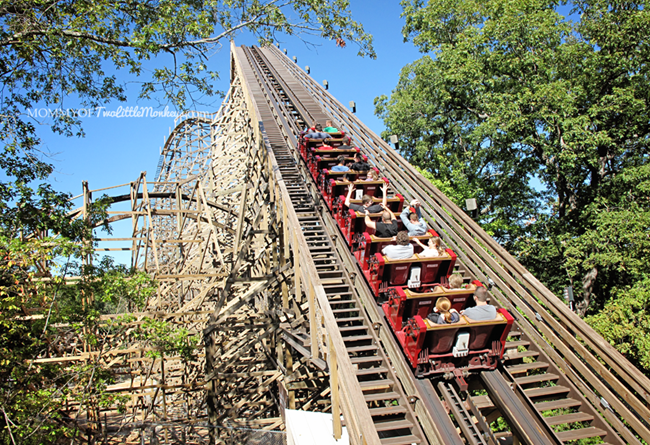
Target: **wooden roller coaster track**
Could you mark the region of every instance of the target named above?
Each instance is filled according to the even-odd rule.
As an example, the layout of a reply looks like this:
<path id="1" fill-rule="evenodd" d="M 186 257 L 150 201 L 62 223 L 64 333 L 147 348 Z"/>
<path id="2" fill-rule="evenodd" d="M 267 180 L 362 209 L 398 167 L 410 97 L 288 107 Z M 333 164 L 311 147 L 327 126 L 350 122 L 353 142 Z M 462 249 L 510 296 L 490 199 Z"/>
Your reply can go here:
<path id="1" fill-rule="evenodd" d="M 109 212 L 110 221 L 130 220 L 132 236 L 113 240 L 128 243 L 127 247 L 96 247 L 99 251 L 124 250 L 132 252 L 132 265 L 152 273 L 160 283 L 158 292 L 148 303 L 145 315 L 170 321 L 203 337 L 196 362 L 188 363 L 177 357 L 148 358 L 143 344 L 121 344 L 99 351 L 81 341 L 62 344 L 60 356 L 40 359 L 65 362 L 99 360 L 119 377 L 109 390 L 129 396 L 126 415 L 110 410 L 80 413 L 87 425 L 85 438 L 113 443 L 238 443 L 284 443 L 284 409 L 331 412 L 335 438 L 346 428 L 351 444 L 414 444 L 578 443 L 582 439 L 611 444 L 650 442 L 650 381 L 539 282 L 462 211 L 276 47 L 248 48 L 231 46 L 231 88 L 220 110 L 212 116 L 194 114 L 181 118 L 163 148 L 155 181 L 148 182 L 144 173 L 133 183 L 111 188 L 115 210 Z M 421 199 L 426 220 L 458 256 L 456 271 L 466 277 L 496 282 L 491 292 L 494 304 L 509 310 L 516 319 L 499 369 L 469 378 L 469 391 L 461 391 L 449 380 L 416 379 L 393 335 L 296 148 L 301 130 L 309 123 L 333 118 L 404 197 Z M 85 185 L 75 217 L 84 217 L 95 192 Z"/>

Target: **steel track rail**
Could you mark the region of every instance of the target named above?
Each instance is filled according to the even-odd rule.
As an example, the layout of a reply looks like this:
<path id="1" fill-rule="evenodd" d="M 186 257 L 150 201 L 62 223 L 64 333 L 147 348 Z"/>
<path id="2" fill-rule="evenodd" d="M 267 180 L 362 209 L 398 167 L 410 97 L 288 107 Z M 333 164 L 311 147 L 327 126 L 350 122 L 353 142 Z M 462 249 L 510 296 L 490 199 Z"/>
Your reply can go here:
<path id="1" fill-rule="evenodd" d="M 480 376 L 491 394 L 498 394 L 499 396 L 493 398 L 500 411 L 509 422 L 517 429 L 519 437 L 523 437 L 526 443 L 542 445 L 554 445 L 563 443 L 558 440 L 553 431 L 542 422 L 534 422 L 535 416 L 530 410 L 531 408 L 523 404 L 510 387 L 498 370 L 488 372 L 482 372 Z"/>
<path id="2" fill-rule="evenodd" d="M 453 384 L 449 382 L 440 381 L 438 384 L 438 388 L 447 404 L 450 410 L 450 411 L 459 422 L 459 425 L 463 433 L 469 444 L 474 445 L 487 445 L 487 444 L 477 426 L 473 421 L 462 400 L 456 391 Z"/>
<path id="3" fill-rule="evenodd" d="M 416 379 L 415 384 L 421 397 L 420 402 L 432 418 L 436 418 L 436 425 L 441 443 L 449 445 L 463 445 L 467 442 L 460 438 L 455 425 L 452 421 L 449 415 L 449 409 L 444 406 L 437 394 L 430 380 L 426 379 Z"/>
<path id="4" fill-rule="evenodd" d="M 444 199 L 430 199 L 432 186 L 412 169 L 403 159 L 359 122 L 337 102 L 326 94 L 322 89 L 277 51 L 272 51 L 291 73 L 312 89 L 312 93 L 322 101 L 333 103 L 339 111 L 342 127 L 360 141 L 364 141 L 371 158 L 387 172 L 393 183 L 399 184 L 401 190 L 407 190 L 411 196 L 427 197 L 427 203 L 435 210 L 442 227 L 449 234 L 463 232 L 462 227 L 448 220 L 446 212 L 451 203 Z M 623 443 L 593 407 L 593 397 L 590 404 L 562 372 L 539 378 L 519 377 L 533 398 L 525 396 L 525 389 L 517 394 L 531 404 L 538 404 L 540 414 L 555 407 L 577 411 L 576 413 L 552 417 L 546 421 L 548 427 L 562 421 L 572 424 L 576 429 L 564 434 L 563 438 L 577 438 L 601 436 L 611 443 Z M 518 335 L 530 336 L 523 340 L 514 339 L 506 348 L 530 348 L 535 342 L 543 347 L 529 351 L 518 351 L 509 355 L 508 361 L 520 377 L 523 372 L 543 370 L 551 355 L 555 361 L 563 362 L 561 358 L 545 341 L 531 324 L 521 317 L 517 317 L 524 325 L 519 327 Z M 486 282 L 485 272 L 491 268 L 474 251 L 479 247 L 470 235 L 463 239 L 452 235 L 447 241 L 464 261 L 466 267 Z M 502 288 L 506 290 L 506 306 L 517 316 L 517 303 L 528 310 L 533 319 L 537 311 L 532 312 L 526 301 L 522 300 L 509 289 L 509 283 L 499 280 Z M 546 385 L 551 386 L 569 387 L 569 391 L 575 398 L 567 397 L 554 402 L 563 391 L 545 389 Z M 606 417 L 620 428 L 621 421 L 605 412 Z M 586 388 L 583 383 L 578 380 L 577 384 L 583 392 Z M 531 363 L 520 363 L 533 358 L 540 358 Z M 632 443 L 635 439 L 627 433 L 626 438 Z M 581 428 L 587 422 L 592 426 Z M 558 383 L 558 374 L 563 380 Z M 525 326 L 525 332 L 520 329 Z M 500 398 L 498 394 L 492 396 Z"/>

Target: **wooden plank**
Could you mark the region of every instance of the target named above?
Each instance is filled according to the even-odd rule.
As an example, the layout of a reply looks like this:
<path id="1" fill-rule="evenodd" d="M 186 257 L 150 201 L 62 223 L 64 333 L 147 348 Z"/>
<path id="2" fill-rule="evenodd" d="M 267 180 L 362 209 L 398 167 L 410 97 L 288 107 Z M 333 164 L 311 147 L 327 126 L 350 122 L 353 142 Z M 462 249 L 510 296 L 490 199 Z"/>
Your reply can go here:
<path id="1" fill-rule="evenodd" d="M 338 370 L 336 352 L 332 345 L 331 338 L 328 338 L 329 350 L 329 362 L 330 378 L 332 410 L 332 414 L 334 434 L 334 438 L 338 441 L 342 435 L 342 426 L 340 416 L 340 398 L 339 393 Z"/>

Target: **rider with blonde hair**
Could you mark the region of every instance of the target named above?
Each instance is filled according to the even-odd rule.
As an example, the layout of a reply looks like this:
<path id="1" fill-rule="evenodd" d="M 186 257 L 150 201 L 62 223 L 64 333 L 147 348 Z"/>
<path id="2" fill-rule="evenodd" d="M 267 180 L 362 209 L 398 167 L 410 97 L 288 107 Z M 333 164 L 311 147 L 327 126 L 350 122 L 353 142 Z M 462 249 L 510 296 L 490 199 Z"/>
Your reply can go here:
<path id="1" fill-rule="evenodd" d="M 370 169 L 365 180 L 366 181 L 377 181 L 379 180 L 379 176 L 376 171 L 377 170 L 371 169 Z"/>
<path id="2" fill-rule="evenodd" d="M 433 313 L 429 314 L 427 318 L 433 322 L 437 324 L 446 324 L 458 322 L 460 319 L 460 315 L 456 310 L 451 308 L 451 304 L 450 300 L 445 297 L 441 297 L 436 301 L 436 305 Z"/>
<path id="3" fill-rule="evenodd" d="M 414 238 L 414 240 L 417 244 L 421 246 L 423 250 L 419 254 L 420 257 L 426 257 L 426 258 L 439 256 L 443 254 L 441 242 L 439 237 L 433 237 L 428 240 L 428 245 L 423 244 L 418 238 Z"/>
<path id="4" fill-rule="evenodd" d="M 457 273 L 453 274 L 449 277 L 449 288 L 452 289 L 459 289 L 463 288 L 463 278 L 460 274 Z"/>

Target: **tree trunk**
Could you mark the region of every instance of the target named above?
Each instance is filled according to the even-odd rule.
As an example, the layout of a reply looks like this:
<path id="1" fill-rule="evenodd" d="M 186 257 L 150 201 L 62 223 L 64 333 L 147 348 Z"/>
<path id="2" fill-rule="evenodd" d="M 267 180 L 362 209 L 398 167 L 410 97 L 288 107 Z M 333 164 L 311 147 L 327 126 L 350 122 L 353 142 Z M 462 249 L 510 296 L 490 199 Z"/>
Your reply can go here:
<path id="1" fill-rule="evenodd" d="M 594 267 L 583 277 L 582 282 L 583 292 L 583 296 L 581 300 L 576 304 L 576 312 L 580 317 L 584 317 L 589 307 L 592 297 L 593 293 L 593 289 L 598 273 L 597 267 Z"/>

